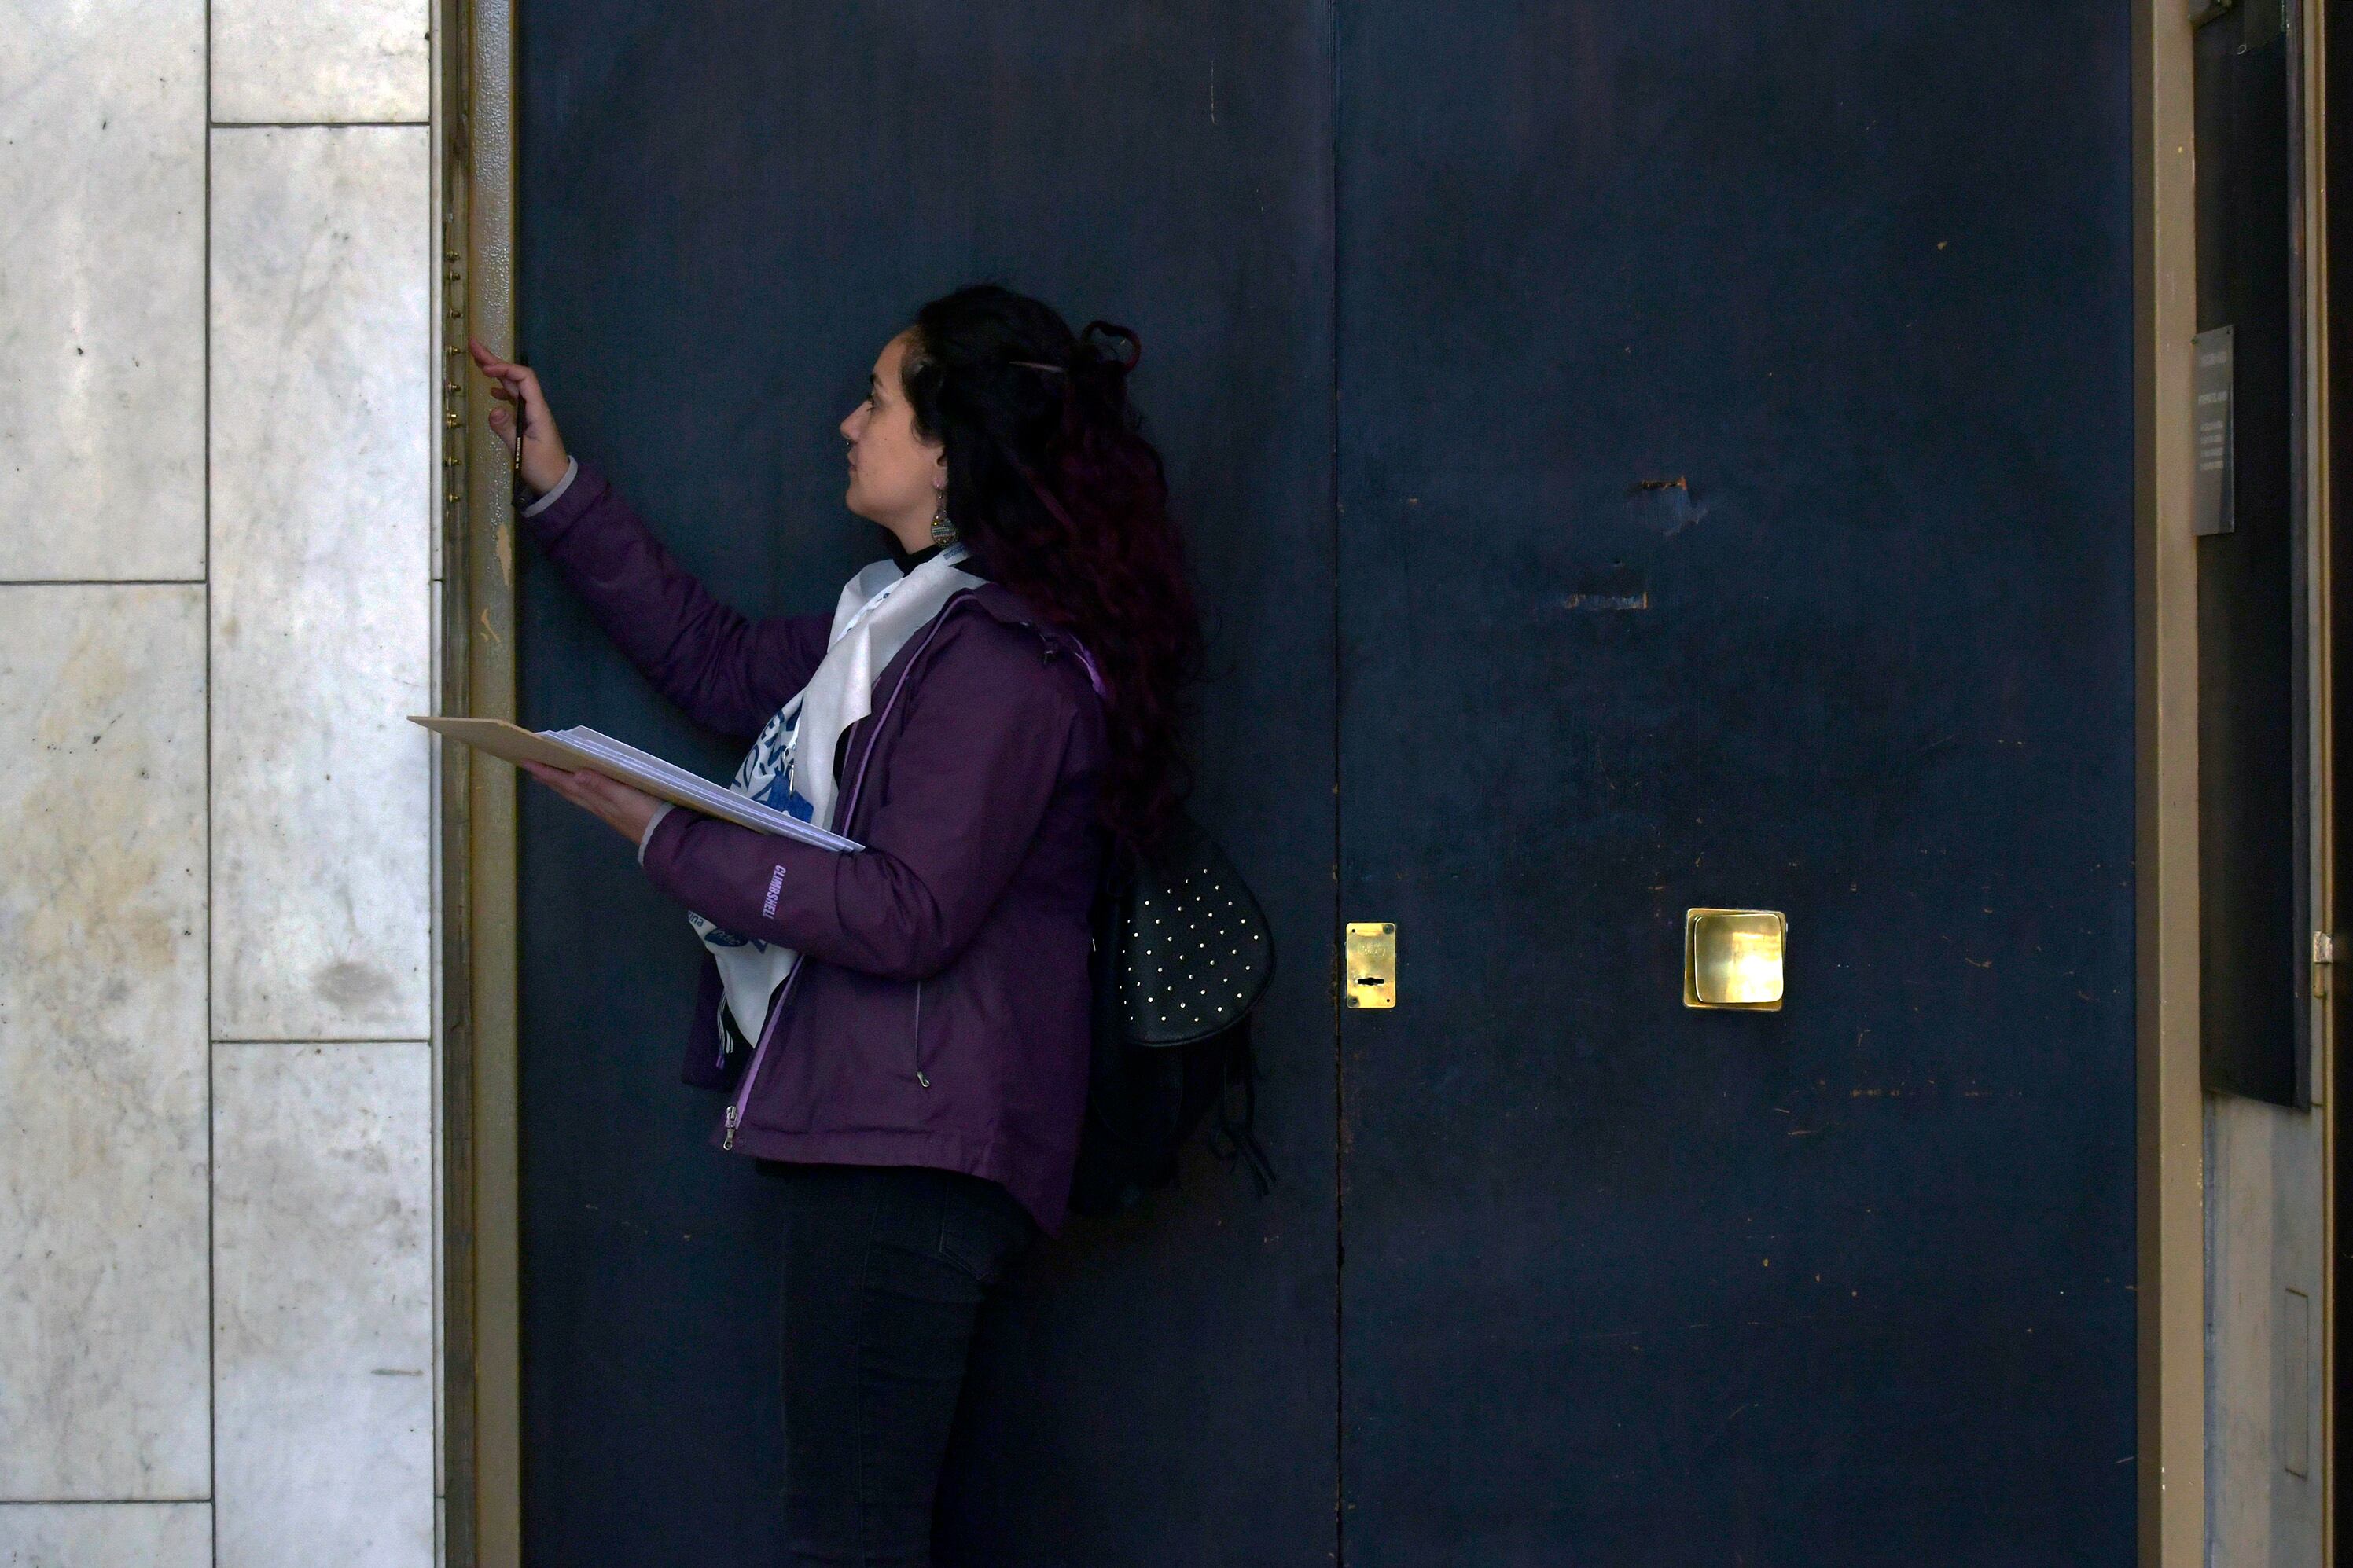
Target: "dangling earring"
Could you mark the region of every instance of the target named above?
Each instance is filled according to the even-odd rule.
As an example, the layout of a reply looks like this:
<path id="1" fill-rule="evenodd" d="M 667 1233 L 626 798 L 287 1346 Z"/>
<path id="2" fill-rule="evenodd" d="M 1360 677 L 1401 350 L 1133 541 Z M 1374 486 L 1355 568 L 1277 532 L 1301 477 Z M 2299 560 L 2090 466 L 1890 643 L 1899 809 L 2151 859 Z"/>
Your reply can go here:
<path id="1" fill-rule="evenodd" d="M 947 515 L 945 506 L 944 489 L 935 491 L 935 509 L 930 523 L 930 536 L 934 545 L 944 545 L 957 539 L 957 530 Z"/>

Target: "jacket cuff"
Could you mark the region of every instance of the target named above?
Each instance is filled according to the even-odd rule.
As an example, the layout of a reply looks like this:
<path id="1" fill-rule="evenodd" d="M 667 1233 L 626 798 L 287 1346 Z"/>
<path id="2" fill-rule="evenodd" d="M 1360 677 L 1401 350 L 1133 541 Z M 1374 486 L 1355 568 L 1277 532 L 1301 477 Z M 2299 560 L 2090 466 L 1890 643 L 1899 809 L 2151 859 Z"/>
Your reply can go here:
<path id="1" fill-rule="evenodd" d="M 521 509 L 523 518 L 535 518 L 554 506 L 569 489 L 580 471 L 577 458 L 568 458 L 566 470 L 554 486 Z"/>
<path id="2" fill-rule="evenodd" d="M 521 513 L 543 545 L 554 545 L 607 494 L 610 486 L 595 465 L 573 459 L 565 480 Z"/>
<path id="3" fill-rule="evenodd" d="M 670 803 L 659 803 L 649 819 L 638 842 L 636 854 L 638 862 L 640 867 L 644 865 L 647 847 L 662 821 L 676 809 Z"/>
<path id="4" fill-rule="evenodd" d="M 679 839 L 686 828 L 699 818 L 700 814 L 664 803 L 649 823 L 639 842 L 638 851 L 638 864 L 652 876 L 658 889 L 666 891 L 663 873 L 669 862 L 676 854 Z"/>

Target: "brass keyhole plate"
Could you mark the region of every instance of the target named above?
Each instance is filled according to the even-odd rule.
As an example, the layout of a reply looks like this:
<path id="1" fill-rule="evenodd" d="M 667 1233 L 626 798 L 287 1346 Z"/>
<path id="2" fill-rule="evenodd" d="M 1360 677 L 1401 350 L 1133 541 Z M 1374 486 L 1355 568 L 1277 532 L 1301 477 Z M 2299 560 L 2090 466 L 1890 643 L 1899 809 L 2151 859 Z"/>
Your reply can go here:
<path id="1" fill-rule="evenodd" d="M 1345 929 L 1345 1006 L 1356 1009 L 1394 1008 L 1397 1004 L 1397 928 L 1393 922 L 1349 922 Z"/>

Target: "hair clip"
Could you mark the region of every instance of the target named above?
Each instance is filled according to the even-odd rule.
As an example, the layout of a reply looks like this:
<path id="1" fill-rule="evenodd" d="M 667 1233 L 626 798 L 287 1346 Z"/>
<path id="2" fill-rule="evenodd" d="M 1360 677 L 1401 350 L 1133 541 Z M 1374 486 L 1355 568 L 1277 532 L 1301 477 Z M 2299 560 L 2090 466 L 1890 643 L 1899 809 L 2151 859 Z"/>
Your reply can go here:
<path id="1" fill-rule="evenodd" d="M 1082 343 L 1101 354 L 1106 363 L 1117 367 L 1122 374 L 1132 373 L 1140 363 L 1142 353 L 1141 338 L 1133 330 L 1116 323 L 1097 320 L 1089 322 L 1079 334 Z M 1123 353 L 1111 351 L 1108 345 L 1114 342 L 1124 344 L 1126 352 Z"/>
<path id="2" fill-rule="evenodd" d="M 1022 361 L 1007 362 L 1012 365 L 1022 368 L 1029 368 L 1050 374 L 1060 375 L 1068 374 L 1065 367 L 1039 362 Z"/>

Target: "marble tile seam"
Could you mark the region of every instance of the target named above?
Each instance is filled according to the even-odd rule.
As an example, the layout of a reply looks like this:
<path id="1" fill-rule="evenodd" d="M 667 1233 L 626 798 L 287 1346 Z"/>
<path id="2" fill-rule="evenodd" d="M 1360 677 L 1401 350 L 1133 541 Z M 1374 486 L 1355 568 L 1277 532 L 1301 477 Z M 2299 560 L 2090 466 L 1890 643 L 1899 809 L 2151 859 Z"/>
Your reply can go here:
<path id="1" fill-rule="evenodd" d="M 208 1042 L 215 1047 L 295 1047 L 385 1045 L 431 1045 L 436 1043 L 431 1037 L 373 1034 L 341 1037 L 268 1039 L 217 1037 Z"/>
<path id="2" fill-rule="evenodd" d="M 408 128 L 430 129 L 432 121 L 425 119 L 364 120 L 300 120 L 296 121 L 214 120 L 206 122 L 210 130 L 326 129 Z"/>
<path id="3" fill-rule="evenodd" d="M 0 1496 L 0 1509 L 21 1508 L 174 1507 L 209 1504 L 213 1500 L 207 1497 L 65 1498 Z"/>
<path id="4" fill-rule="evenodd" d="M 216 682 L 211 629 L 213 624 L 214 518 L 213 514 L 214 388 L 214 139 L 208 125 L 202 138 L 203 184 L 202 386 L 201 419 L 205 458 L 202 498 L 205 637 L 203 649 L 205 807 L 203 816 L 204 888 L 206 920 L 204 1013 L 207 1043 L 204 1089 L 204 1120 L 206 1166 L 205 1224 L 206 1486 L 208 1502 L 218 1494 L 221 1437 L 218 1405 L 219 1360 L 216 1328 L 219 1311 L 217 1185 L 220 1166 L 216 1143 L 216 1072 L 208 1035 L 216 1006 L 217 978 L 213 947 L 216 882 L 215 723 Z M 205 103 L 208 121 L 215 97 L 212 4 L 205 5 Z M 202 1552 L 217 1568 L 220 1544 L 217 1510 L 207 1506 Z"/>

